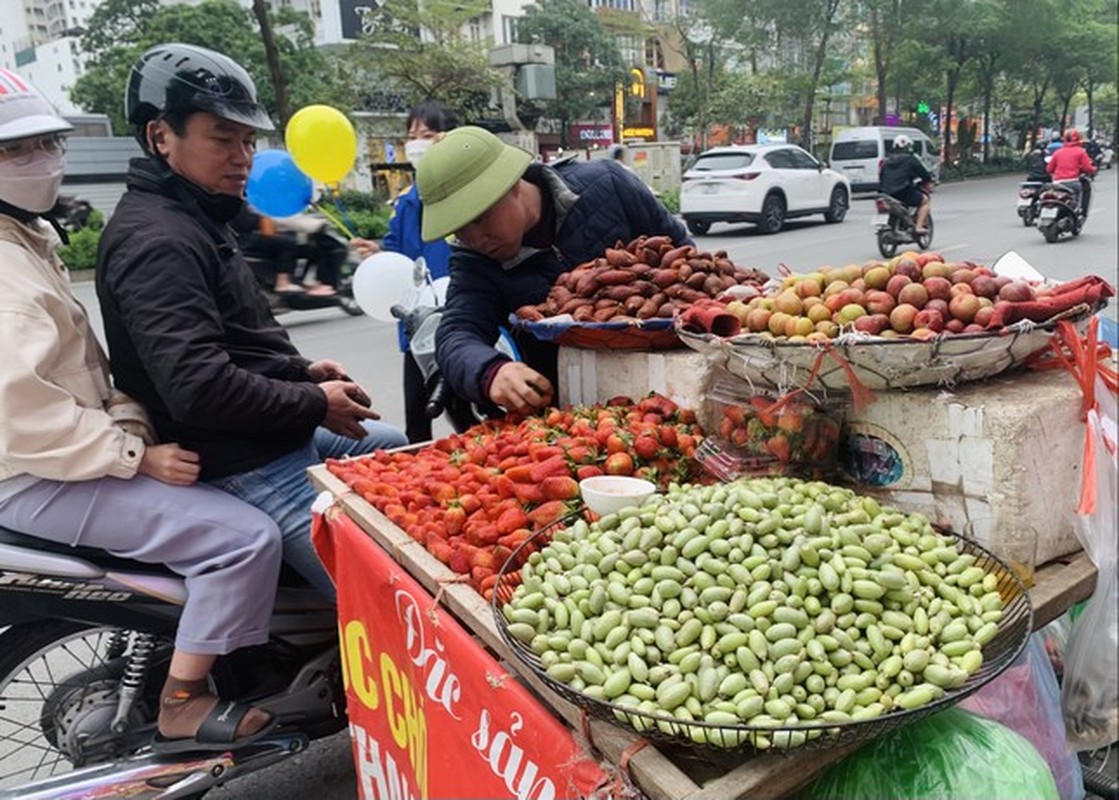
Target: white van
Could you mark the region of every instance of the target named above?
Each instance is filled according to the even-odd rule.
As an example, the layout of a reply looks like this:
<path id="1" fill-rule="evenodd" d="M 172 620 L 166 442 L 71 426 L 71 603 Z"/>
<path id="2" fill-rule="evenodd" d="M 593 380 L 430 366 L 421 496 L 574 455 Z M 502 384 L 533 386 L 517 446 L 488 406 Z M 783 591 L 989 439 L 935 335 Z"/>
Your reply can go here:
<path id="1" fill-rule="evenodd" d="M 895 127 L 855 127 L 840 130 L 834 134 L 829 161 L 832 168 L 849 179 L 853 191 L 873 191 L 877 189 L 879 172 L 884 160 L 893 150 L 893 141 L 900 134 L 905 134 L 913 141 L 913 152 L 924 164 L 935 179 L 939 179 L 940 167 L 940 148 L 923 132 L 917 128 Z"/>

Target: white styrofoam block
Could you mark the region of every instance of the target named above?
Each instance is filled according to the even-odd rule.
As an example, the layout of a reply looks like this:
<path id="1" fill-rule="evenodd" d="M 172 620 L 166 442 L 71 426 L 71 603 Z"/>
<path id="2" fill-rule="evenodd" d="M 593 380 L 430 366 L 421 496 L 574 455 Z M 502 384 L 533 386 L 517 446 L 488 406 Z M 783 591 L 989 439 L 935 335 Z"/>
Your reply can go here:
<path id="1" fill-rule="evenodd" d="M 1005 374 L 985 381 L 959 385 L 951 392 L 936 388 L 876 393 L 877 400 L 859 413 L 849 412 L 842 459 L 857 491 L 878 496 L 906 511 L 918 511 L 962 533 L 972 521 L 977 540 L 998 554 L 1002 544 L 1036 536 L 1039 564 L 1080 549 L 1074 530 L 1076 502 L 1079 497 L 1084 426 L 1080 419 L 1081 392 L 1075 381 L 1064 371 L 1024 371 Z"/>
<path id="2" fill-rule="evenodd" d="M 709 384 L 712 366 L 704 355 L 688 349 L 653 352 L 600 350 L 560 347 L 558 351 L 559 400 L 561 404 L 590 404 L 623 394 L 637 400 L 654 391 L 667 397 L 684 407 L 697 409 Z"/>

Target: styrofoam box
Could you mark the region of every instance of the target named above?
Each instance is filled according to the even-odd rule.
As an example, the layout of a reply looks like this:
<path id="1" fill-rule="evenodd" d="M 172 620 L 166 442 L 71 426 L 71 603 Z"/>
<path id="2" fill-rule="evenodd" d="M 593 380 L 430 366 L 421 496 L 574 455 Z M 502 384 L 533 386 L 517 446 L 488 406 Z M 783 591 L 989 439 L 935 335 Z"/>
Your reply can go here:
<path id="1" fill-rule="evenodd" d="M 602 350 L 560 347 L 558 353 L 559 398 L 561 404 L 594 404 L 622 394 L 637 400 L 654 391 L 671 399 L 683 407 L 698 409 L 709 384 L 712 366 L 704 355 L 689 349 L 649 352 L 625 350 Z"/>
<path id="2" fill-rule="evenodd" d="M 849 410 L 840 457 L 855 489 L 910 512 L 918 511 L 962 534 L 973 521 L 972 537 L 997 555 L 1005 555 L 1014 542 L 1035 538 L 1037 565 L 1081 549 L 1073 528 L 1081 481 L 1084 426 L 1080 418 L 1081 394 L 1078 384 L 1065 370 L 1024 370 L 958 386 L 951 390 L 930 388 L 876 393 L 877 400 L 858 413 Z"/>

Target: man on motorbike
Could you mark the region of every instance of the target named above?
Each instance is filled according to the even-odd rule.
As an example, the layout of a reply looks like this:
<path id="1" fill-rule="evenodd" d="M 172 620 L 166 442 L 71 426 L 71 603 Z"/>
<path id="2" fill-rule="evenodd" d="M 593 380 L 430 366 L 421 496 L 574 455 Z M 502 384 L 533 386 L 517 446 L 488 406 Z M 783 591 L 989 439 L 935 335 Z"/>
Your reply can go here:
<path id="1" fill-rule="evenodd" d="M 1047 144 L 1039 140 L 1026 158 L 1027 172 L 1026 181 L 1047 183 L 1050 179 L 1047 169 Z"/>
<path id="2" fill-rule="evenodd" d="M 143 408 L 110 385 L 106 361 L 84 309 L 74 296 L 56 250 L 65 234 L 48 212 L 55 204 L 63 176 L 65 137 L 72 129 L 37 92 L 14 73 L 0 72 L 0 147 L 0 320 L 0 338 L 8 351 L 0 365 L 0 525 L 52 542 L 101 548 L 119 557 L 164 564 L 184 577 L 187 590 L 166 681 L 161 693 L 156 747 L 167 749 L 225 749 L 257 739 L 270 728 L 270 714 L 242 703 L 231 705 L 210 693 L 207 677 L 217 656 L 267 641 L 283 546 L 276 524 L 265 514 L 212 487 L 198 483 L 199 455 L 174 443 L 156 444 Z"/>
<path id="3" fill-rule="evenodd" d="M 556 369 L 556 346 L 525 335 L 517 343 L 526 362 L 513 361 L 493 348 L 501 326 L 518 306 L 542 302 L 558 275 L 602 254 L 619 240 L 627 242 L 641 235 L 669 235 L 676 244 L 689 242 L 685 227 L 665 209 L 638 177 L 611 159 L 580 163 L 571 161 L 551 166 L 535 163 L 529 153 L 503 143 L 495 135 L 475 126 L 455 129 L 430 148 L 417 169 L 417 183 L 424 206 L 423 239 L 432 241 L 454 233 L 460 246 L 452 249 L 446 309 L 437 333 L 437 359 L 445 379 L 452 390 L 476 403 L 492 403 L 512 411 L 526 412 L 546 406 L 552 400 Z"/>
<path id="4" fill-rule="evenodd" d="M 1091 160 L 1081 145 L 1079 133 L 1074 127 L 1066 130 L 1064 146 L 1053 153 L 1047 166 L 1047 170 L 1053 182 L 1063 183 L 1073 190 L 1077 196 L 1081 214 L 1087 218 L 1090 201 L 1090 183 L 1081 180 L 1081 174 L 1090 177 L 1096 175 L 1096 169 Z"/>
<path id="5" fill-rule="evenodd" d="M 241 210 L 257 131 L 273 129 L 247 71 L 226 56 L 192 45 L 166 44 L 148 49 L 133 66 L 127 85 L 125 112 L 146 155 L 131 162 L 126 191 L 101 239 L 96 281 L 117 386 L 147 405 L 160 437 L 181 442 L 200 454 L 200 478 L 260 508 L 275 519 L 284 537 L 284 559 L 327 597 L 334 597 L 334 587 L 310 544 L 310 507 L 315 495 L 305 470 L 329 457 L 342 457 L 406 443 L 398 429 L 378 422 L 365 390 L 348 378 L 341 364 L 328 360 L 311 362 L 300 355 L 273 316 L 227 224 Z"/>
<path id="6" fill-rule="evenodd" d="M 931 209 L 930 196 L 915 183 L 931 183 L 932 177 L 921 161 L 912 152 L 912 142 L 909 136 L 900 133 L 894 140 L 893 149 L 880 169 L 879 182 L 880 191 L 893 197 L 910 208 L 918 208 L 915 224 L 915 233 L 922 234 L 927 233 L 927 224 Z"/>

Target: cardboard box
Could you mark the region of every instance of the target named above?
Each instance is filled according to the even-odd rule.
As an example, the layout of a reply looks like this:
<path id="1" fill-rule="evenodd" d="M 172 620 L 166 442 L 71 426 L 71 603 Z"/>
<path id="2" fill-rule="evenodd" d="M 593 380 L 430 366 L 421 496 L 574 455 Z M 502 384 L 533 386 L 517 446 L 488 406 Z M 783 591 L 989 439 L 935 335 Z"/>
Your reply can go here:
<path id="1" fill-rule="evenodd" d="M 972 521 L 974 539 L 998 555 L 1020 540 L 1037 537 L 1036 557 L 1038 565 L 1081 548 L 1073 530 L 1080 489 L 1085 425 L 1080 420 L 1081 392 L 1073 378 L 1064 370 L 1036 371 L 1025 370 L 947 389 L 935 388 L 876 393 L 877 401 L 858 414 L 849 410 L 841 451 L 841 463 L 854 489 L 908 510 L 920 512 L 962 534 Z"/>
<path id="2" fill-rule="evenodd" d="M 622 350 L 617 351 L 559 347 L 558 352 L 559 399 L 561 404 L 590 404 L 603 401 L 618 395 L 625 395 L 637 400 L 654 391 L 687 408 L 699 410 L 714 367 L 705 356 L 690 349 L 649 352 Z"/>

